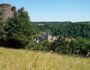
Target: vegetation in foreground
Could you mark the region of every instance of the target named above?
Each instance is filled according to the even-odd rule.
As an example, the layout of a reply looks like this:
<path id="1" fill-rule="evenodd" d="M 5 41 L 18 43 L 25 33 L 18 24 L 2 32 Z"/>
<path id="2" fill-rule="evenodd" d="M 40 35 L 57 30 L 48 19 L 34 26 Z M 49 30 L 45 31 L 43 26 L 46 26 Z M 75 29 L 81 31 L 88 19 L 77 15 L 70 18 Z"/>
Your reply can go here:
<path id="1" fill-rule="evenodd" d="M 19 50 L 4 48 L 0 48 L 0 70 L 89 70 L 90 68 L 90 58 L 86 58 L 71 56 L 64 55 L 60 55 L 48 52 L 47 53 L 34 51 Z"/>

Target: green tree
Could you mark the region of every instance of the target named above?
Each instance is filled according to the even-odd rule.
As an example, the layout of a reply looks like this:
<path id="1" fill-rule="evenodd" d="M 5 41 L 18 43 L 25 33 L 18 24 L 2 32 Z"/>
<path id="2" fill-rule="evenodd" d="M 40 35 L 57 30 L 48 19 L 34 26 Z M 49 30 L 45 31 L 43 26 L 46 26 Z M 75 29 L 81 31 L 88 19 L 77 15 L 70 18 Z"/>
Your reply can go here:
<path id="1" fill-rule="evenodd" d="M 20 8 L 22 9 L 19 9 L 17 13 L 16 13 L 14 18 L 10 19 L 8 19 L 8 22 L 5 27 L 5 31 L 7 32 L 7 38 L 6 36 L 7 40 L 7 46 L 17 48 L 25 48 L 26 45 L 30 42 L 31 38 L 32 31 L 32 27 L 28 14 L 24 9 L 25 8 Z"/>
<path id="2" fill-rule="evenodd" d="M 6 36 L 7 32 L 5 30 L 5 23 L 0 22 L 0 46 L 5 46 L 6 40 Z"/>

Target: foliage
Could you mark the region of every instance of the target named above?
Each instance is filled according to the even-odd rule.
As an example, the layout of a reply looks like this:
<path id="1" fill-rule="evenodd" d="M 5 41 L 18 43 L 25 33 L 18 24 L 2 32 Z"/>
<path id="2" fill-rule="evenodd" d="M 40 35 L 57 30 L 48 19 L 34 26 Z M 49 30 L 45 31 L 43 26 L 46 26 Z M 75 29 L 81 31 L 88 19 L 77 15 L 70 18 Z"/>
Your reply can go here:
<path id="1" fill-rule="evenodd" d="M 0 17 L 2 14 L 2 12 L 0 12 Z"/>
<path id="2" fill-rule="evenodd" d="M 49 47 L 49 51 L 50 50 L 60 53 L 71 54 L 83 55 L 87 55 L 88 52 L 90 52 L 90 40 L 88 40 L 84 38 L 79 37 L 74 40 L 68 41 L 66 41 L 66 38 L 64 38 L 60 37 L 57 41 L 53 42 Z"/>
<path id="3" fill-rule="evenodd" d="M 68 36 L 79 37 L 77 36 L 83 37 L 89 39 L 90 39 L 90 22 L 73 22 L 75 23 L 71 22 L 33 22 L 33 26 L 37 26 L 35 27 L 39 29 L 39 31 L 43 32 L 41 31 L 47 32 L 49 32 L 53 35 L 57 35 L 55 36 L 59 35 Z M 42 26 L 38 25 L 40 24 L 44 24 Z"/>
<path id="4" fill-rule="evenodd" d="M 45 40 L 41 41 L 40 43 L 37 43 L 32 41 L 27 45 L 25 49 L 38 50 L 43 51 L 47 51 L 48 50 L 48 46 L 47 48 L 48 44 L 49 44 L 47 40 Z"/>
<path id="5" fill-rule="evenodd" d="M 6 46 L 16 48 L 23 48 L 29 43 L 31 39 L 32 29 L 31 23 L 27 12 L 23 10 L 25 9 L 23 8 L 22 8 L 20 9 L 16 12 L 14 17 L 13 18 L 9 18 L 8 20 L 3 27 L 0 27 L 1 29 L 0 33 L 2 33 L 2 35 L 0 35 L 1 38 L 3 38 L 2 36 L 6 37 L 5 38 L 6 39 L 1 39 L 6 41 Z"/>
<path id="6" fill-rule="evenodd" d="M 82 38 L 79 37 L 79 39 L 78 37 L 76 43 L 75 41 L 74 49 L 79 51 L 77 52 L 80 54 L 86 55 L 89 51 L 90 53 L 90 40 L 89 40 Z"/>

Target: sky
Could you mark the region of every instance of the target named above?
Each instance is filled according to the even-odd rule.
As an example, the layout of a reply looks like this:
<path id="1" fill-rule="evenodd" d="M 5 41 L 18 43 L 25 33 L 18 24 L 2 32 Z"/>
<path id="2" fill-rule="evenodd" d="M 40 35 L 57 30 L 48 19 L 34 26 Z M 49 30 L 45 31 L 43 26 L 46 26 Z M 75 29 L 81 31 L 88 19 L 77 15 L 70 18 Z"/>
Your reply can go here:
<path id="1" fill-rule="evenodd" d="M 27 10 L 30 17 L 31 21 L 55 21 L 59 22 L 60 20 L 60 22 L 65 21 L 70 21 L 74 22 L 83 21 L 90 21 L 90 0 L 0 0 L 0 3 L 7 3 L 13 5 L 11 6 L 16 6 L 17 8 L 18 9 L 22 7 L 26 8 L 24 9 Z"/>

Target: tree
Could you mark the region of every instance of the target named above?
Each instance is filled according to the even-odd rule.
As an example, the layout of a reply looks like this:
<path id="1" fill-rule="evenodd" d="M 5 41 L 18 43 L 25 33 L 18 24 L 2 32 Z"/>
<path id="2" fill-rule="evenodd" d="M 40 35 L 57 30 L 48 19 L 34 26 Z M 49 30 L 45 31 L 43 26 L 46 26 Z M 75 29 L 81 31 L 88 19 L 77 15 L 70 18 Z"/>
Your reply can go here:
<path id="1" fill-rule="evenodd" d="M 6 36 L 7 32 L 5 30 L 5 23 L 1 22 L 0 23 L 0 46 L 5 46 L 6 40 Z"/>
<path id="2" fill-rule="evenodd" d="M 7 46 L 15 48 L 25 48 L 25 46 L 29 43 L 31 39 L 32 29 L 31 23 L 27 12 L 23 10 L 25 9 L 24 8 L 20 8 L 22 9 L 19 9 L 14 17 L 15 18 L 8 19 L 8 21 L 5 27 L 5 31 L 7 32 L 7 37 L 6 35 L 7 41 Z"/>

